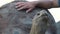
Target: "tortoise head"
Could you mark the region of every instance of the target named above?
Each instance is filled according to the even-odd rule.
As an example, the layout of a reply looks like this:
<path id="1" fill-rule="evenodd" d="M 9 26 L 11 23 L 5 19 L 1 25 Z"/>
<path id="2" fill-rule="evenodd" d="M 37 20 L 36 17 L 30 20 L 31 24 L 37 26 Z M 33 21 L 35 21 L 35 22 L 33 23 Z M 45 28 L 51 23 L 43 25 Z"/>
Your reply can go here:
<path id="1" fill-rule="evenodd" d="M 34 22 L 38 23 L 41 22 L 47 22 L 48 20 L 48 14 L 46 10 L 43 10 L 39 12 L 34 16 L 33 21 Z"/>

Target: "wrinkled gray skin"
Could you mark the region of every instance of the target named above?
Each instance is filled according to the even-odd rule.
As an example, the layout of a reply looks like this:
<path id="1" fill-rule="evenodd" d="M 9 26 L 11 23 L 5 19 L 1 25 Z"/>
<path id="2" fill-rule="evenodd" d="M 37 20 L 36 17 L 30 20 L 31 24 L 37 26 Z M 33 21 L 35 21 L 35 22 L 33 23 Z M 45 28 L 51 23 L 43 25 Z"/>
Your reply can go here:
<path id="1" fill-rule="evenodd" d="M 50 14 L 45 10 L 41 10 L 43 11 L 38 12 L 35 16 L 32 21 L 33 22 L 30 34 L 45 34 L 46 31 L 46 34 L 48 33 L 49 34 L 56 34 L 56 26 L 54 21 Z"/>
<path id="2" fill-rule="evenodd" d="M 12 2 L 5 5 L 0 8 L 0 34 L 29 34 L 30 32 L 31 27 L 32 23 L 32 20 L 35 14 L 36 16 L 37 12 L 40 12 L 42 10 L 40 8 L 36 8 L 30 13 L 26 13 L 25 10 L 17 11 L 15 7 L 15 4 L 20 1 L 21 1 L 21 2 L 25 0 L 16 0 Z M 54 24 L 55 22 L 52 16 L 51 17 L 52 19 L 51 24 L 52 22 L 54 27 L 56 25 Z M 48 13 L 50 14 L 49 11 Z M 49 31 L 48 29 L 47 31 Z M 47 32 L 47 34 L 48 34 L 48 33 Z"/>
<path id="3" fill-rule="evenodd" d="M 60 34 L 60 21 L 58 22 L 57 22 L 56 26 L 57 24 L 57 34 Z"/>

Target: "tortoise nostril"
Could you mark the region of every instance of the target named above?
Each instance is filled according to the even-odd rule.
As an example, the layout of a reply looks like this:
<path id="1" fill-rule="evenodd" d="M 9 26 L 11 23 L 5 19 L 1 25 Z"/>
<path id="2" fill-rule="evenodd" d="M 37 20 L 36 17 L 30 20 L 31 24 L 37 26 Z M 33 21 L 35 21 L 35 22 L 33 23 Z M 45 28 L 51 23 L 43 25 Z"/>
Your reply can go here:
<path id="1" fill-rule="evenodd" d="M 43 14 L 40 16 L 47 16 L 47 14 Z"/>

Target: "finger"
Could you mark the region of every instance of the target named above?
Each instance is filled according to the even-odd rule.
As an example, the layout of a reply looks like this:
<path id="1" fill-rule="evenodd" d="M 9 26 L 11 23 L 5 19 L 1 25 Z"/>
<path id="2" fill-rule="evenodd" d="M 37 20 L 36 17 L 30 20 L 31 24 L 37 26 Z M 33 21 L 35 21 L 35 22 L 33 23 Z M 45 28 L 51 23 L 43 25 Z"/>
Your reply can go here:
<path id="1" fill-rule="evenodd" d="M 16 8 L 18 8 L 24 6 L 24 4 L 23 4 L 16 6 Z"/>
<path id="2" fill-rule="evenodd" d="M 31 8 L 27 10 L 26 13 L 30 12 L 33 8 Z"/>
<path id="3" fill-rule="evenodd" d="M 23 6 L 23 7 L 16 9 L 19 10 L 26 9 L 26 6 Z"/>

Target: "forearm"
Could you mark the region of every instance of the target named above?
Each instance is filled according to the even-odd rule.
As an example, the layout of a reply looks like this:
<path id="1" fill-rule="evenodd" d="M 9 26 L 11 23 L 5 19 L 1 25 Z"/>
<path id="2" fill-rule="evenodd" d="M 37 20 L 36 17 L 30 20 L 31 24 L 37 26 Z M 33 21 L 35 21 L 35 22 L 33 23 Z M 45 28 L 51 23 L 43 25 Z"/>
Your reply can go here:
<path id="1" fill-rule="evenodd" d="M 52 8 L 59 7 L 59 5 L 58 0 L 39 0 L 41 1 L 37 1 L 35 2 L 36 6 L 43 8 Z"/>

